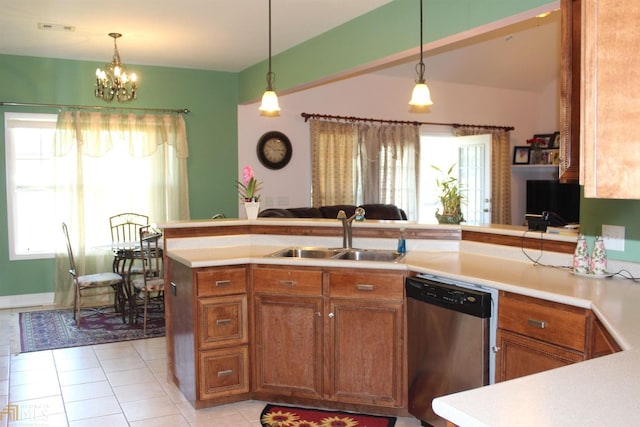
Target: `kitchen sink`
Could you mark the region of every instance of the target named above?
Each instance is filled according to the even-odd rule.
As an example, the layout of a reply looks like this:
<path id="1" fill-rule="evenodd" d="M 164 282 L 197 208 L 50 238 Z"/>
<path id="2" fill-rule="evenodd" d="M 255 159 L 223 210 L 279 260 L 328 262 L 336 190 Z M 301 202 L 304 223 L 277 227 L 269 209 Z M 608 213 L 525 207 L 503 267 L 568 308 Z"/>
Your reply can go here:
<path id="1" fill-rule="evenodd" d="M 336 258 L 341 259 L 348 260 L 393 262 L 401 259 L 404 254 L 391 250 L 377 250 L 355 249 L 351 249 L 337 255 Z"/>
<path id="2" fill-rule="evenodd" d="M 331 258 L 341 253 L 343 249 L 316 248 L 310 247 L 292 247 L 267 255 L 270 257 L 303 258 Z"/>
<path id="3" fill-rule="evenodd" d="M 404 254 L 398 252 L 393 250 L 359 249 L 331 248 L 305 247 L 291 247 L 266 255 L 270 257 L 295 258 L 306 259 L 332 259 L 362 261 L 370 261 L 393 262 L 398 261 L 403 258 Z"/>

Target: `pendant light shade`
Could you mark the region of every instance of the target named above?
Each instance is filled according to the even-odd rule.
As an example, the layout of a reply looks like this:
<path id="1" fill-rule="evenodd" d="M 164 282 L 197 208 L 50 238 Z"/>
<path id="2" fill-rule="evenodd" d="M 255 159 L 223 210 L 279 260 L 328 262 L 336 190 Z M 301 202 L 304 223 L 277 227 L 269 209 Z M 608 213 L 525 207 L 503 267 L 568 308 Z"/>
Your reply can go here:
<path id="1" fill-rule="evenodd" d="M 410 111 L 418 111 L 427 107 L 433 104 L 430 94 L 430 90 L 426 84 L 424 76 L 425 72 L 425 65 L 423 59 L 423 13 L 422 0 L 420 0 L 420 61 L 416 66 L 416 71 L 417 75 L 416 84 L 413 90 L 409 104 L 411 107 Z"/>
<path id="2" fill-rule="evenodd" d="M 267 84 L 266 91 L 264 92 L 259 110 L 261 115 L 270 117 L 279 116 L 280 108 L 277 96 L 273 88 L 273 83 L 275 79 L 275 75 L 272 71 L 271 37 L 271 0 L 269 0 L 269 11 L 268 18 L 269 22 L 268 27 L 269 51 L 268 68 L 268 72 L 266 76 Z"/>

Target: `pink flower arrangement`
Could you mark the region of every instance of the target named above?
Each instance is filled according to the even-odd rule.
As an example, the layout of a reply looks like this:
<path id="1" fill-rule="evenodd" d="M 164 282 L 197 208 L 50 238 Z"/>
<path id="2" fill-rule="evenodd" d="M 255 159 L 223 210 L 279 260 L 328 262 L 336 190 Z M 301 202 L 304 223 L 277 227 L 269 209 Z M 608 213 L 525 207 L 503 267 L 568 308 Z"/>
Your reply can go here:
<path id="1" fill-rule="evenodd" d="M 239 192 L 239 196 L 241 200 L 254 202 L 259 201 L 260 197 L 257 192 L 260 188 L 262 182 L 257 180 L 254 175 L 253 169 L 248 165 L 244 167 L 242 177 L 242 181 L 237 181 L 237 184 Z"/>

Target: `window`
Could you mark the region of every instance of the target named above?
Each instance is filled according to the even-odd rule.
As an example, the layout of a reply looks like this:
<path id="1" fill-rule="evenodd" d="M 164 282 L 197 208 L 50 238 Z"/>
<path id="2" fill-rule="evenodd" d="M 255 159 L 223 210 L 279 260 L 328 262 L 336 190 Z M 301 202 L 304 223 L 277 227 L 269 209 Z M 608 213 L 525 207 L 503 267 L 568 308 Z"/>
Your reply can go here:
<path id="1" fill-rule="evenodd" d="M 469 223 L 490 223 L 490 207 L 491 193 L 490 172 L 491 140 L 490 135 L 477 135 L 461 137 L 457 137 L 446 134 L 427 134 L 423 132 L 421 136 L 419 211 L 419 221 L 426 223 L 437 223 L 435 216 L 436 209 L 442 209 L 438 200 L 439 191 L 436 185 L 436 180 L 441 178 L 441 173 L 432 166 L 435 166 L 442 171 L 447 171 L 452 165 L 456 165 L 453 172 L 458 179 L 464 196 L 464 202 L 462 208 L 465 221 Z"/>
<path id="2" fill-rule="evenodd" d="M 47 258 L 53 257 L 60 228 L 51 214 L 54 204 L 54 189 L 52 147 L 57 117 L 56 114 L 5 113 L 5 145 L 9 255 L 11 260 L 24 259 Z"/>

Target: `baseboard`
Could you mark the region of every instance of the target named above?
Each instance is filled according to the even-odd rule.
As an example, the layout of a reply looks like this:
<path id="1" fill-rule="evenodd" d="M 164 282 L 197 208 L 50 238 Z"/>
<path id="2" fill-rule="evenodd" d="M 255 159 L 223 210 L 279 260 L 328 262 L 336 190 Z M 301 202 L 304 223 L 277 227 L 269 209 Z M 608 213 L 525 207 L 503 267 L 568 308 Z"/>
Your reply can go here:
<path id="1" fill-rule="evenodd" d="M 46 293 L 40 293 L 4 296 L 0 296 L 0 309 L 9 309 L 26 307 L 49 306 L 54 304 L 54 292 L 48 292 Z"/>

